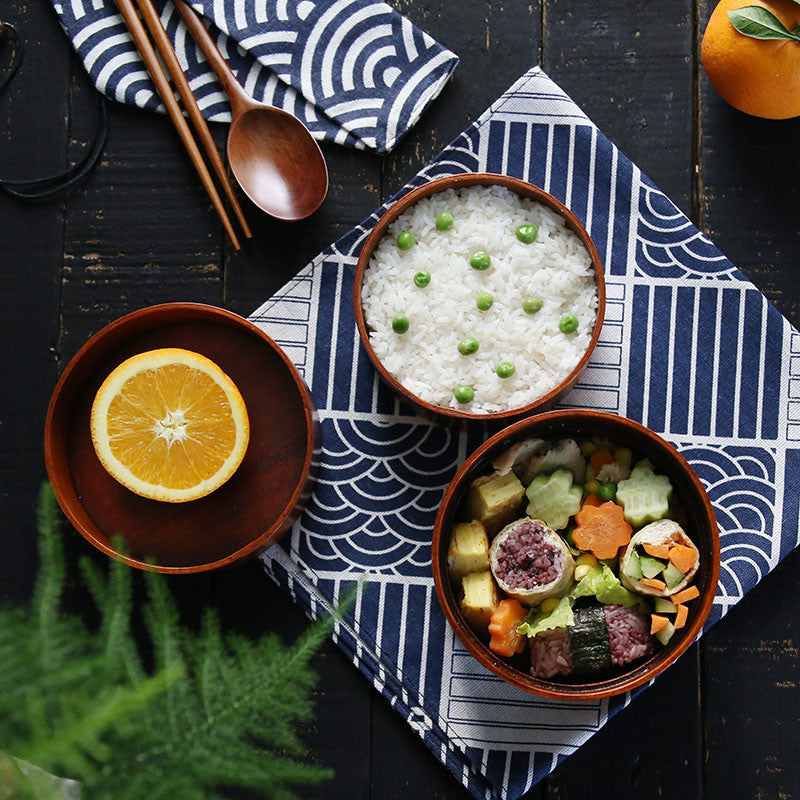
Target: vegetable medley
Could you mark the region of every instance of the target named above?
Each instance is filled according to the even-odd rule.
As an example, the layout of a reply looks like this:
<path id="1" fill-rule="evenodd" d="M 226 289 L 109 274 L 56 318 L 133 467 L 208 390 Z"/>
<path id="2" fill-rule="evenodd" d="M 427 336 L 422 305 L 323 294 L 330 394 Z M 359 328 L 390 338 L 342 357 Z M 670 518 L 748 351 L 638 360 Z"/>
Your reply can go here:
<path id="1" fill-rule="evenodd" d="M 448 562 L 450 576 L 459 589 L 461 610 L 469 623 L 495 653 L 520 665 L 526 652 L 531 674 L 538 677 L 595 675 L 628 665 L 655 652 L 655 640 L 665 646 L 676 631 L 686 626 L 690 602 L 700 594 L 691 582 L 699 566 L 699 551 L 683 527 L 684 515 L 674 498 L 670 478 L 657 472 L 648 459 L 636 461 L 630 449 L 598 439 L 580 441 L 529 439 L 518 443 L 493 461 L 494 472 L 471 481 L 449 541 Z"/>

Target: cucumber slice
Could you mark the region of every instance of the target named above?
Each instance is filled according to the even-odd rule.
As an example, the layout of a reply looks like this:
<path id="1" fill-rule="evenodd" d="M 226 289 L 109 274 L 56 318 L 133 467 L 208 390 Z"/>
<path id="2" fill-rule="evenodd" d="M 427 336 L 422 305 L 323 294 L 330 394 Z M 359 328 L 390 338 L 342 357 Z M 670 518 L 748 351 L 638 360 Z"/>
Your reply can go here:
<path id="1" fill-rule="evenodd" d="M 655 603 L 654 607 L 655 613 L 662 614 L 668 613 L 669 614 L 675 614 L 677 610 L 674 604 L 668 598 L 657 597 L 655 599 Z"/>
<path id="2" fill-rule="evenodd" d="M 646 523 L 659 520 L 667 516 L 669 509 L 669 503 L 672 493 L 672 486 L 667 476 L 655 474 L 649 462 L 641 462 L 634 468 L 629 479 L 619 482 L 617 489 L 617 501 L 624 507 L 626 520 L 635 527 L 641 527 Z"/>
<path id="3" fill-rule="evenodd" d="M 572 516 L 580 510 L 582 495 L 582 487 L 573 484 L 573 477 L 571 471 L 565 468 L 561 468 L 549 475 L 537 475 L 531 483 L 526 492 L 529 502 L 527 509 L 527 513 L 531 518 L 541 520 L 554 530 L 560 530 L 566 528 Z"/>
<path id="4" fill-rule="evenodd" d="M 631 554 L 626 567 L 626 575 L 633 581 L 640 580 L 643 576 L 639 555 L 634 550 Z"/>
<path id="5" fill-rule="evenodd" d="M 667 624 L 659 631 L 655 634 L 657 639 L 661 642 L 662 645 L 667 645 L 671 638 L 675 632 L 675 627 L 671 622 L 667 622 Z"/>
<path id="6" fill-rule="evenodd" d="M 641 555 L 639 558 L 640 565 L 643 576 L 650 579 L 655 578 L 665 569 L 665 563 L 661 560 L 652 557 L 647 555 Z"/>
<path id="7" fill-rule="evenodd" d="M 663 571 L 665 583 L 670 590 L 682 582 L 685 576 L 672 562 L 669 562 L 667 566 Z"/>

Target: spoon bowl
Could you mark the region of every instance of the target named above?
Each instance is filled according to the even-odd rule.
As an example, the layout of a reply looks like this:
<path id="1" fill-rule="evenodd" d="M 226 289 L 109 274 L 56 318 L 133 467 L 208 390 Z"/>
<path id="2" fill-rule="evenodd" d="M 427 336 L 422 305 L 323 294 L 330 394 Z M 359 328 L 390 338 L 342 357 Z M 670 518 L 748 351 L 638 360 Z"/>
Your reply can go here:
<path id="1" fill-rule="evenodd" d="M 283 110 L 257 102 L 244 91 L 198 16 L 183 0 L 172 0 L 192 36 L 201 49 L 227 94 L 231 107 L 232 119 L 227 146 L 228 158 L 235 178 L 249 199 L 266 213 L 281 220 L 294 221 L 306 218 L 319 208 L 327 193 L 328 185 L 327 167 L 319 146 L 303 123 Z"/>
<path id="2" fill-rule="evenodd" d="M 326 195 L 328 183 L 327 168 L 319 147 L 300 121 L 286 111 L 258 104 L 254 104 L 233 120 L 229 133 L 227 147 L 228 159 L 235 178 L 251 201 L 273 217 L 283 220 L 296 220 L 305 218 L 318 209 Z"/>

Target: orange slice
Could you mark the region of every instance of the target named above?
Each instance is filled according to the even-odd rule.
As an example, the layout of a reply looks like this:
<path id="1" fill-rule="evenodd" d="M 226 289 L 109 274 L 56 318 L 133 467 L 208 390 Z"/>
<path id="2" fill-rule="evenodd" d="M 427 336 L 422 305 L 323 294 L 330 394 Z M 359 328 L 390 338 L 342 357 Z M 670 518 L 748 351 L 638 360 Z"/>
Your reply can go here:
<path id="1" fill-rule="evenodd" d="M 106 379 L 97 393 L 91 411 L 91 434 L 94 448 L 104 468 L 120 483 L 137 494 L 155 500 L 178 503 L 204 497 L 219 487 L 233 475 L 243 459 L 249 440 L 249 421 L 244 401 L 234 383 L 214 362 L 199 354 L 182 349 L 168 348 L 141 353 L 120 364 Z"/>

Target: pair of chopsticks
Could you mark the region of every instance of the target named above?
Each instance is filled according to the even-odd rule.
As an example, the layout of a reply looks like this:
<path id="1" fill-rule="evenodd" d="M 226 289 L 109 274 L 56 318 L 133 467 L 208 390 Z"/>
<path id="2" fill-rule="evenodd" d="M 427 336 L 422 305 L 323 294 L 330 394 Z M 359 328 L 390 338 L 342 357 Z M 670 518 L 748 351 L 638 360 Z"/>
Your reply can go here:
<path id="1" fill-rule="evenodd" d="M 177 101 L 166 74 L 131 0 L 117 0 L 117 4 L 130 33 L 160 96 L 223 225 L 236 250 L 240 250 L 240 244 L 207 166 Z M 245 234 L 249 239 L 252 235 L 212 137 L 158 14 L 151 0 L 136 0 L 148 29 L 176 87 L 184 106 L 224 192 Z"/>

